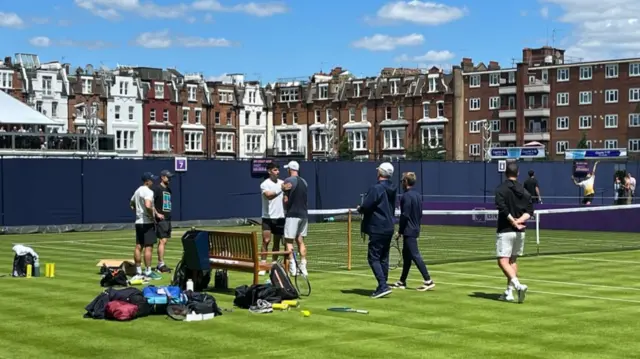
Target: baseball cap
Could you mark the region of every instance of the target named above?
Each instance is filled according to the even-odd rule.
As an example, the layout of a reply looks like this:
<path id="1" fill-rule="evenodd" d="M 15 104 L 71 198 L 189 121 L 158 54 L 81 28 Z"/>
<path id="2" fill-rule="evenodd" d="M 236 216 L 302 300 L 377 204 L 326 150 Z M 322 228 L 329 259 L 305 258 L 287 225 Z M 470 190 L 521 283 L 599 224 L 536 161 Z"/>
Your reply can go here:
<path id="1" fill-rule="evenodd" d="M 298 162 L 296 161 L 290 161 L 286 166 L 285 164 L 284 168 L 296 171 L 299 171 L 300 167 Z"/>
<path id="2" fill-rule="evenodd" d="M 160 176 L 172 177 L 175 175 L 168 170 L 164 170 L 160 172 Z"/>
<path id="3" fill-rule="evenodd" d="M 392 164 L 388 162 L 383 162 L 376 168 L 380 173 L 382 175 L 389 177 L 393 176 L 394 170 L 394 168 Z"/>
<path id="4" fill-rule="evenodd" d="M 141 178 L 143 182 L 145 182 L 149 180 L 154 180 L 158 178 L 150 172 L 145 172 L 142 176 Z"/>

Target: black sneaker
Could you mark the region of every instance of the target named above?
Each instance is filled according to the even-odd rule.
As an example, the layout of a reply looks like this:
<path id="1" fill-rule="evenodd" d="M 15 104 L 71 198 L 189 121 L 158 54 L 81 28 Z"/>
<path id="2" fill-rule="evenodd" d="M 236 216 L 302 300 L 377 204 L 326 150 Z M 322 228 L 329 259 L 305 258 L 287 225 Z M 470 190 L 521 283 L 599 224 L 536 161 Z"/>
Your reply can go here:
<path id="1" fill-rule="evenodd" d="M 423 282 L 423 284 L 417 288 L 417 291 L 427 291 L 431 290 L 435 287 L 435 283 L 431 280 L 430 280 Z"/>
<path id="2" fill-rule="evenodd" d="M 161 266 L 157 266 L 156 270 L 162 273 L 171 273 L 172 271 L 169 267 L 164 264 Z"/>
<path id="3" fill-rule="evenodd" d="M 386 296 L 392 293 L 392 292 L 391 288 L 387 287 L 387 288 L 379 290 L 376 290 L 371 296 L 371 298 L 381 298 Z"/>

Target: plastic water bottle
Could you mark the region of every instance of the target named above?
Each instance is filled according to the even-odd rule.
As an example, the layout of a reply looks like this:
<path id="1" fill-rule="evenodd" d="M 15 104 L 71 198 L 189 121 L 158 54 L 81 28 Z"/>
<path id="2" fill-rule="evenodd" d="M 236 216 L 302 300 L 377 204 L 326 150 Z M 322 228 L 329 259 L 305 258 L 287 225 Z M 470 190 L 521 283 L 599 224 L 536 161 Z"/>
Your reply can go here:
<path id="1" fill-rule="evenodd" d="M 36 259 L 34 264 L 33 271 L 33 277 L 39 277 L 40 275 L 40 270 L 39 261 L 40 260 Z"/>
<path id="2" fill-rule="evenodd" d="M 329 218 L 324 218 L 324 222 L 334 222 L 335 220 L 335 218 L 333 217 L 327 217 Z"/>
<path id="3" fill-rule="evenodd" d="M 192 280 L 193 279 L 188 279 L 186 285 L 186 290 L 189 291 L 193 291 L 194 289 L 194 284 Z"/>

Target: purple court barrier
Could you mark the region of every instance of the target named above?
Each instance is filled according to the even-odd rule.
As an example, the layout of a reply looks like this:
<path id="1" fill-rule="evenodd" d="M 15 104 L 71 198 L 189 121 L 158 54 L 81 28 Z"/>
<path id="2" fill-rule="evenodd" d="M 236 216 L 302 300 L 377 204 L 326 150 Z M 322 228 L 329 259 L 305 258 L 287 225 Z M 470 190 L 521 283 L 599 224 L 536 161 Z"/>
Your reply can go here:
<path id="1" fill-rule="evenodd" d="M 566 213 L 560 213 L 542 214 L 540 218 L 540 230 L 547 230 L 605 231 L 610 232 L 640 232 L 640 208 L 601 211 Z M 468 226 L 491 227 L 496 225 L 496 215 L 485 214 L 477 215 L 459 215 L 450 214 L 446 215 L 425 215 L 422 220 L 425 225 L 451 225 Z M 495 210 L 494 206 L 489 203 L 477 203 L 423 202 L 423 210 Z M 537 204 L 534 209 L 546 209 L 575 208 L 575 205 L 555 205 Z M 535 228 L 535 220 L 530 220 L 528 226 L 531 230 Z M 595 208 L 599 206 L 590 206 Z"/>

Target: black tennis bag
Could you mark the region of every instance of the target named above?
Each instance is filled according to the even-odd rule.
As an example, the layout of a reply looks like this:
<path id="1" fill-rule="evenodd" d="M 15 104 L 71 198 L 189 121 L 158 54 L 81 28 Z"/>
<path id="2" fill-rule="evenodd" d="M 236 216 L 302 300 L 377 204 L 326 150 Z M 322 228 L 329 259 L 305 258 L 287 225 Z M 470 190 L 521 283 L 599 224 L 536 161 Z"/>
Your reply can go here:
<path id="1" fill-rule="evenodd" d="M 33 269 L 35 261 L 33 255 L 29 253 L 22 255 L 16 255 L 14 256 L 12 276 L 15 277 L 25 277 L 27 273 L 27 265 L 31 265 Z"/>
<path id="2" fill-rule="evenodd" d="M 279 263 L 274 263 L 271 268 L 270 273 L 270 278 L 271 284 L 280 290 L 280 294 L 283 300 L 293 300 L 299 298 L 299 294 L 297 290 L 291 281 L 286 271 L 283 266 Z"/>
<path id="3" fill-rule="evenodd" d="M 173 286 L 177 286 L 183 291 L 187 289 L 186 286 L 188 279 L 192 279 L 194 283 L 194 291 L 199 292 L 205 291 L 208 287 L 210 283 L 211 279 L 211 270 L 197 271 L 190 271 L 187 266 L 184 260 L 181 260 L 176 266 L 171 284 Z"/>
<path id="4" fill-rule="evenodd" d="M 267 284 L 257 284 L 249 286 L 243 285 L 235 288 L 235 294 L 234 305 L 240 308 L 247 309 L 256 304 L 259 299 L 272 303 L 280 303 L 283 299 L 280 293 L 280 289 L 274 286 Z"/>

